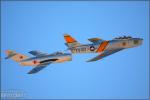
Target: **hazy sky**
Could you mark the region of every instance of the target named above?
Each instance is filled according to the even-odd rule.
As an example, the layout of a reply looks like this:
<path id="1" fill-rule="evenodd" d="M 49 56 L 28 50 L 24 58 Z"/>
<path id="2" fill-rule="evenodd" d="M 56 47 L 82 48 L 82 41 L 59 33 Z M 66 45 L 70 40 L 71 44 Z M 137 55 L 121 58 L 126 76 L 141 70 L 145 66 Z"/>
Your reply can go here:
<path id="1" fill-rule="evenodd" d="M 1 65 L 1 78 L 2 82 L 1 86 L 3 91 L 12 90 L 21 90 L 25 92 L 25 97 L 28 98 L 71 99 L 113 99 L 118 98 L 125 99 L 129 98 L 134 99 L 148 98 L 149 80 L 149 31 L 149 6 L 148 1 L 134 1 L 136 2 L 128 1 L 124 2 L 112 1 L 101 2 L 95 1 L 61 1 L 63 2 L 54 1 L 50 2 L 46 1 L 39 1 L 21 2 L 15 1 L 11 2 L 2 2 L 1 19 L 1 54 L 2 58 Z M 5 50 L 10 49 L 26 55 L 33 56 L 27 53 L 32 50 L 37 50 L 48 53 L 52 53 L 56 51 L 62 51 L 67 48 L 64 43 L 63 33 L 69 33 L 81 43 L 91 43 L 86 39 L 96 37 L 106 40 L 110 40 L 116 37 L 124 35 L 130 35 L 130 36 L 144 39 L 143 45 L 135 48 L 127 49 L 110 56 L 98 61 L 89 63 L 85 62 L 99 54 L 83 54 L 73 55 L 73 61 L 57 64 L 52 64 L 38 73 L 33 75 L 25 74 L 33 68 L 29 67 L 22 67 L 17 63 L 11 60 L 4 60 L 5 54 Z"/>

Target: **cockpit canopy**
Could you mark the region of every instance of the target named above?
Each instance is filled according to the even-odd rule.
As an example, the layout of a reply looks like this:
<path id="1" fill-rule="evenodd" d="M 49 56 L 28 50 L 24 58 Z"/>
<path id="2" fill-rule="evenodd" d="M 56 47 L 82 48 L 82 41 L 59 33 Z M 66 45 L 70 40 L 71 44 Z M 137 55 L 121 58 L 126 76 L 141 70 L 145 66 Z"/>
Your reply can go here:
<path id="1" fill-rule="evenodd" d="M 58 54 L 65 54 L 62 52 L 55 52 L 56 56 Z"/>
<path id="2" fill-rule="evenodd" d="M 116 38 L 114 39 L 131 39 L 133 37 L 129 36 L 125 36 Z"/>
<path id="3" fill-rule="evenodd" d="M 63 52 L 55 52 L 51 54 L 49 55 L 54 55 L 65 54 Z"/>

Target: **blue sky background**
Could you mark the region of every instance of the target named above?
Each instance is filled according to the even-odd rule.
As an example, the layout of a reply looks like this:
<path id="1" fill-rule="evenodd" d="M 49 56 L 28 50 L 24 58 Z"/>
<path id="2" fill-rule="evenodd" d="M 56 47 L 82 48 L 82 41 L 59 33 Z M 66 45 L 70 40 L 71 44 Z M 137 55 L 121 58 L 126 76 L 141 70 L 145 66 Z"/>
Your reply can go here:
<path id="1" fill-rule="evenodd" d="M 128 1 L 124 2 L 112 1 L 104 1 L 100 2 L 96 1 L 92 2 L 93 1 L 64 1 L 60 2 L 54 1 L 50 2 L 34 1 L 27 2 L 21 1 L 23 2 L 12 1 L 14 2 L 2 2 L 1 11 L 1 54 L 2 58 L 1 63 L 1 81 L 2 90 L 10 90 L 8 89 L 22 90 L 26 92 L 26 98 L 35 98 L 68 99 L 70 98 L 75 99 L 110 99 L 118 98 L 127 99 L 148 98 L 149 90 L 148 92 L 149 86 L 149 49 L 149 16 L 148 12 L 149 6 L 148 1 L 134 1 L 136 2 Z M 43 52 L 52 53 L 56 51 L 65 50 L 66 48 L 63 37 L 63 33 L 69 33 L 81 43 L 89 43 L 88 38 L 97 37 L 108 40 L 123 35 L 129 35 L 145 39 L 143 45 L 135 48 L 127 49 L 110 56 L 98 61 L 89 63 L 85 62 L 87 60 L 98 55 L 96 54 L 85 54 L 73 55 L 73 61 L 64 63 L 50 65 L 37 74 L 31 75 L 25 74 L 33 68 L 29 67 L 22 67 L 17 63 L 11 60 L 4 60 L 5 54 L 5 50 L 10 49 L 31 56 L 33 56 L 26 52 L 33 50 L 39 50 Z"/>

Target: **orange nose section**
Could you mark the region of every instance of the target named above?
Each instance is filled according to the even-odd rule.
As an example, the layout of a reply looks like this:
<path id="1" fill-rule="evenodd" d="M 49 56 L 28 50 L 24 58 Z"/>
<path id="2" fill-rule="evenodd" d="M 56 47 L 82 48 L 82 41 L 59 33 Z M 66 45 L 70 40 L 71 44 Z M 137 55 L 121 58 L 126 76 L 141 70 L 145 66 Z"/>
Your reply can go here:
<path id="1" fill-rule="evenodd" d="M 98 48 L 96 52 L 103 52 L 108 44 L 110 42 L 107 41 L 105 41 L 101 43 Z"/>

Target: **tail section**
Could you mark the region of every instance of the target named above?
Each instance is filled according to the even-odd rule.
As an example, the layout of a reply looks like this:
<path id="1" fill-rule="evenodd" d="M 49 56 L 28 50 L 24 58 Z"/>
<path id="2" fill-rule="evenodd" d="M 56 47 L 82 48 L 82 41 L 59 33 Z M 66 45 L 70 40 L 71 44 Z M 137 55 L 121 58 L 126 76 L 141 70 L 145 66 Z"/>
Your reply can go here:
<path id="1" fill-rule="evenodd" d="M 73 37 L 67 34 L 64 34 L 64 38 L 66 42 L 66 44 L 65 42 L 66 46 L 71 47 L 75 47 L 80 45 L 80 43 L 76 41 Z"/>
<path id="2" fill-rule="evenodd" d="M 18 53 L 17 53 L 14 51 L 10 50 L 6 50 L 6 55 L 8 56 L 4 59 L 9 59 L 10 58 L 17 62 L 21 62 L 20 61 L 25 59 L 28 58 L 28 57 L 22 54 Z"/>

